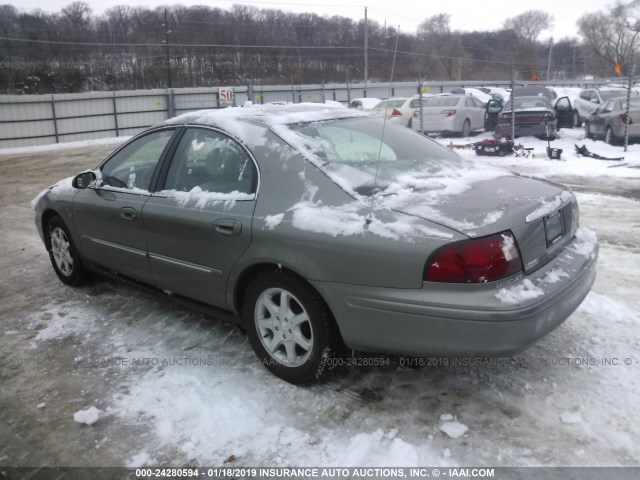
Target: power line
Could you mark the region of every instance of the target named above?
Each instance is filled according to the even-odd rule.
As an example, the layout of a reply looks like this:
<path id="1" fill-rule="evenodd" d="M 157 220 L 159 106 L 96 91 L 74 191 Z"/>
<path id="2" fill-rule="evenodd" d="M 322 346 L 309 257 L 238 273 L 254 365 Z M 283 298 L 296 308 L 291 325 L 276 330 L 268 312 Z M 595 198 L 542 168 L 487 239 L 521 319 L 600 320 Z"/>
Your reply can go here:
<path id="1" fill-rule="evenodd" d="M 266 49 L 270 48 L 289 49 L 335 49 L 340 50 L 353 49 L 362 50 L 364 47 L 350 46 L 298 46 L 276 45 L 254 45 L 232 44 L 193 44 L 171 43 L 172 47 L 220 48 L 259 48 Z M 165 47 L 165 43 L 145 43 L 141 44 L 119 43 L 80 42 L 73 42 L 45 40 L 24 39 L 0 36 L 0 40 L 53 45 L 87 46 L 104 47 L 112 47 L 116 46 L 123 47 Z"/>

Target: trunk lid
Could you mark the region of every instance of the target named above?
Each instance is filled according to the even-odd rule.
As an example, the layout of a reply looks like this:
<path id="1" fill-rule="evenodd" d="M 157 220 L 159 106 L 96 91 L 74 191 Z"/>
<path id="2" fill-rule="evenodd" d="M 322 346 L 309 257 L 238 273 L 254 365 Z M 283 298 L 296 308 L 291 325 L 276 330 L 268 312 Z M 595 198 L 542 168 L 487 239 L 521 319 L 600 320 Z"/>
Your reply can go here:
<path id="1" fill-rule="evenodd" d="M 382 197 L 381 204 L 389 208 L 445 226 L 470 237 L 480 237 L 510 230 L 516 238 L 525 271 L 529 273 L 544 265 L 560 251 L 574 236 L 578 221 L 578 210 L 574 195 L 565 187 L 556 183 L 508 174 L 496 178 L 467 182 L 434 182 L 430 189 L 425 185 L 419 189 L 417 184 L 409 191 L 405 188 L 402 192 Z"/>

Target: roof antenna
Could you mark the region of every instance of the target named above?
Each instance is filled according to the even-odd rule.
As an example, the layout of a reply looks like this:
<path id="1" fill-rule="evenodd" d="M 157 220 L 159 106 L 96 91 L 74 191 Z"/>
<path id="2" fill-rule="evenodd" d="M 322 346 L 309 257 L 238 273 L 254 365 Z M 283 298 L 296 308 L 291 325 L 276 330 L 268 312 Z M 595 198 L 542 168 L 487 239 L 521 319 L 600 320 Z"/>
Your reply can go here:
<path id="1" fill-rule="evenodd" d="M 372 191 L 370 210 L 366 222 L 367 226 L 371 223 L 375 197 L 374 193 L 378 178 L 381 155 L 386 124 L 387 122 L 388 112 L 392 95 L 393 89 L 394 74 L 400 28 L 398 24 L 392 65 L 391 70 L 388 99 L 385 108 L 385 112 L 384 116 L 379 148 L 374 181 L 374 191 Z"/>

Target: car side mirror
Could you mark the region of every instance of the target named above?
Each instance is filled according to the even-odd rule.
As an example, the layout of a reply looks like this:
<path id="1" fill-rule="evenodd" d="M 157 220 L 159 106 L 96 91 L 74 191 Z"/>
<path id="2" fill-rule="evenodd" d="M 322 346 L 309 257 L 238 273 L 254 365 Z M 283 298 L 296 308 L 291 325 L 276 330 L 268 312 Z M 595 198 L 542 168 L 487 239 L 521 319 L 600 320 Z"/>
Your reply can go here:
<path id="1" fill-rule="evenodd" d="M 97 177 L 94 171 L 88 171 L 87 172 L 83 172 L 75 176 L 72 182 L 72 186 L 77 189 L 84 189 L 89 187 L 96 181 Z"/>

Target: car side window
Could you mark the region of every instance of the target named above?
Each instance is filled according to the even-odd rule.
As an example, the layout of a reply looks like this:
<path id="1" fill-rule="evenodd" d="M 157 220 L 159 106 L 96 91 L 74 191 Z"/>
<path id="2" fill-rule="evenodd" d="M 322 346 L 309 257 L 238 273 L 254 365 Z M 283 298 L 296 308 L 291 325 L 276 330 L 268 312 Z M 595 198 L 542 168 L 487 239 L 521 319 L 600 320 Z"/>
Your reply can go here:
<path id="1" fill-rule="evenodd" d="M 136 139 L 120 150 L 105 163 L 100 169 L 102 177 L 102 186 L 108 186 L 133 190 L 148 191 L 154 171 L 167 145 L 173 136 L 175 129 L 169 129 L 149 133 Z"/>
<path id="2" fill-rule="evenodd" d="M 168 172 L 165 186 L 165 190 L 192 191 L 195 187 L 207 192 L 228 193 L 236 192 L 249 194 L 254 193 L 257 176 L 255 165 L 245 149 L 236 141 L 220 132 L 201 128 L 189 128 L 184 134 L 177 148 Z"/>
<path id="3" fill-rule="evenodd" d="M 468 107 L 475 108 L 476 106 L 472 97 L 465 97 L 465 106 Z"/>
<path id="4" fill-rule="evenodd" d="M 610 101 L 606 103 L 602 109 L 602 112 L 610 112 L 613 110 L 614 106 L 614 101 L 611 101 L 610 99 Z"/>

